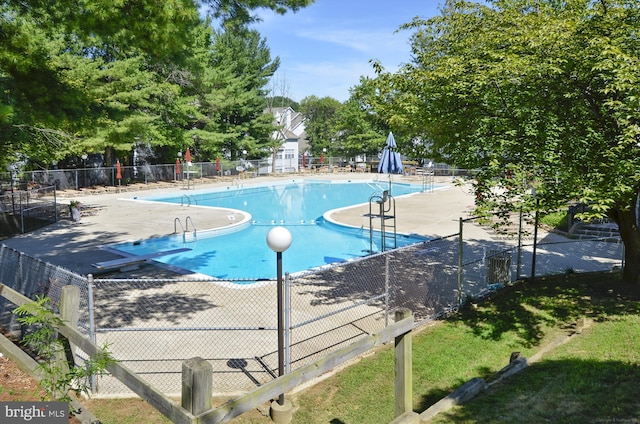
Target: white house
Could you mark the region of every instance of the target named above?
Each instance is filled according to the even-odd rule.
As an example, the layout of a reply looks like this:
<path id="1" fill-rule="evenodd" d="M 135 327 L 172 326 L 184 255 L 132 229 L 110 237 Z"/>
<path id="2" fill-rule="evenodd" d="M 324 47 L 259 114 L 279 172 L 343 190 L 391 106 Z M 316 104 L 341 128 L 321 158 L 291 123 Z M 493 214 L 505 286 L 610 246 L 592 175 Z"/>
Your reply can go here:
<path id="1" fill-rule="evenodd" d="M 275 121 L 281 128 L 272 134 L 273 139 L 283 141 L 276 156 L 275 163 L 272 168 L 274 173 L 297 172 L 299 168 L 299 161 L 300 153 L 306 149 L 306 135 L 304 121 L 304 116 L 300 113 L 295 111 L 290 107 L 283 107 L 279 108 L 272 108 L 264 111 L 274 115 Z"/>

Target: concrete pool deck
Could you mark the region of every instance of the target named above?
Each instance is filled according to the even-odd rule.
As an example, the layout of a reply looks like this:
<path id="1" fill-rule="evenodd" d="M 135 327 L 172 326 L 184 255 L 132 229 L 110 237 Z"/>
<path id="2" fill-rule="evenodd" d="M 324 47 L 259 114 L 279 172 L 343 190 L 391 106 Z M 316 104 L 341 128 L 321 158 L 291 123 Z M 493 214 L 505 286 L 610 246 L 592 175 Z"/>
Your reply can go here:
<path id="1" fill-rule="evenodd" d="M 161 284 L 141 285 L 139 280 L 108 280 L 96 281 L 95 314 L 98 344 L 109 343 L 111 352 L 128 366 L 165 393 L 179 397 L 181 359 L 196 356 L 208 358 L 216 371 L 214 393 L 250 390 L 256 380 L 269 382 L 272 377 L 253 358 L 261 357 L 272 370 L 276 366 L 274 325 L 277 314 L 275 284 L 253 285 L 250 290 L 195 280 L 185 284 L 179 278 L 186 277 L 163 267 L 149 265 L 134 271 L 103 274 L 107 278 L 167 278 Z M 59 203 L 65 205 L 71 200 L 79 200 L 84 206 L 81 222 L 75 223 L 67 215 L 58 222 L 34 232 L 3 241 L 9 247 L 80 274 L 95 273 L 92 263 L 116 259 L 120 256 L 101 249 L 104 245 L 173 234 L 175 217 L 184 222 L 189 215 L 198 230 L 227 226 L 239 219 L 227 210 L 137 201 L 133 198 L 192 194 L 203 190 L 305 179 L 378 180 L 386 185 L 388 177 L 375 174 L 345 173 L 341 174 L 295 175 L 231 181 L 197 181 L 194 190 L 186 191 L 181 184 L 147 184 L 145 190 L 102 193 L 59 192 Z M 343 280 L 335 280 L 338 290 L 330 285 L 317 285 L 312 281 L 298 281 L 298 291 L 294 291 L 291 317 L 298 323 L 313 322 L 293 331 L 292 338 L 297 350 L 292 350 L 292 355 L 299 365 L 311 361 L 328 346 L 340 346 L 357 336 L 354 331 L 370 333 L 380 327 L 383 309 L 377 304 L 362 304 L 348 314 L 336 312 L 353 306 L 352 295 L 359 290 L 369 291 L 370 286 L 355 287 L 353 275 L 345 275 Z M 436 237 L 454 234 L 459 231 L 459 218 L 469 218 L 474 201 L 470 185 L 456 186 L 450 177 L 435 180 L 442 188 L 395 199 L 398 232 Z M 566 265 L 578 271 L 600 270 L 609 265 L 619 252 L 615 243 L 579 242 L 560 244 L 568 239 L 560 235 L 539 231 L 539 240 L 546 242 L 557 240 L 558 244 L 545 245 L 548 261 L 539 261 L 540 274 Z M 478 253 L 496 246 L 515 245 L 518 240 L 507 240 L 479 225 L 467 223 L 464 227 L 465 248 Z M 365 204 L 336 211 L 331 218 L 339 222 L 357 227 L 369 225 L 369 205 Z M 113 377 L 101 377 L 99 396 L 122 396 L 131 393 Z M 431 268 L 443 268 L 442 264 L 458 265 L 443 251 L 429 253 L 429 260 L 436 259 Z M 421 177 L 393 176 L 393 182 L 421 184 Z M 228 358 L 244 358 L 249 366 L 238 371 L 237 362 Z M 216 327 L 221 331 L 191 332 L 189 328 Z M 455 239 L 448 239 L 445 244 L 456 247 Z M 249 329 L 229 331 L 238 327 L 253 327 Z M 148 327 L 165 331 L 144 331 Z M 430 271 L 420 267 L 418 272 Z"/>
<path id="2" fill-rule="evenodd" d="M 92 264 L 122 257 L 102 249 L 106 245 L 174 234 L 174 219 L 179 218 L 183 225 L 188 215 L 198 231 L 227 226 L 241 220 L 241 215 L 228 210 L 186 205 L 188 197 L 183 206 L 140 201 L 135 199 L 153 196 L 189 195 L 210 189 L 230 188 L 296 180 L 377 180 L 384 184 L 388 182 L 388 175 L 358 173 L 292 175 L 225 181 L 197 180 L 188 191 L 182 183 L 158 185 L 153 183 L 137 186 L 144 189 L 135 191 L 136 186 L 121 188 L 132 191 L 109 192 L 97 194 L 80 191 L 58 192 L 58 203 L 67 204 L 71 199 L 80 201 L 83 206 L 81 222 L 73 222 L 67 214 L 56 223 L 36 231 L 2 241 L 7 246 L 47 262 L 64 267 L 79 274 L 88 274 L 96 271 Z M 395 199 L 397 229 L 399 233 L 416 234 L 432 237 L 440 237 L 457 233 L 459 229 L 459 218 L 469 218 L 474 202 L 470 183 L 460 186 L 455 185 L 451 177 L 436 177 L 435 183 L 442 188 Z M 364 216 L 369 210 L 369 204 L 339 210 L 330 217 L 340 223 L 359 227 L 369 228 L 369 218 Z M 464 229 L 465 239 L 496 241 L 501 238 L 485 227 L 469 223 Z M 154 266 L 147 266 L 129 276 L 167 277 L 174 274 Z M 421 184 L 423 177 L 393 175 L 392 182 Z M 567 240 L 563 236 L 539 230 L 539 239 L 548 242 Z"/>

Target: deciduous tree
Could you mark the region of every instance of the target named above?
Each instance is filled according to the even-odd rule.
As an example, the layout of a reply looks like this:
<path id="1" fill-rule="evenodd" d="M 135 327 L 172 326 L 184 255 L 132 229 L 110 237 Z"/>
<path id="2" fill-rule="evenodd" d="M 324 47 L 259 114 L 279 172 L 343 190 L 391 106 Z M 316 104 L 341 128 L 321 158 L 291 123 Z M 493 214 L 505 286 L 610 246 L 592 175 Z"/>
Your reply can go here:
<path id="1" fill-rule="evenodd" d="M 311 149 L 315 156 L 320 156 L 324 148 L 332 155 L 341 155 L 344 153 L 339 145 L 336 141 L 338 129 L 336 127 L 337 113 L 343 105 L 337 100 L 330 97 L 319 98 L 315 96 L 308 96 L 300 102 L 300 111 L 305 117 L 305 128 Z"/>
<path id="2" fill-rule="evenodd" d="M 335 129 L 340 129 L 336 131 L 336 139 L 335 144 L 339 146 L 344 155 L 348 157 L 353 157 L 359 155 L 365 155 L 368 157 L 377 157 L 377 154 L 384 148 L 386 137 L 384 129 L 376 128 L 372 122 L 372 117 L 361 107 L 361 103 L 356 98 L 352 97 L 344 103 L 337 113 Z"/>
<path id="3" fill-rule="evenodd" d="M 448 0 L 439 16 L 426 20 L 415 20 L 406 27 L 413 30 L 413 61 L 395 74 L 380 74 L 380 88 L 389 91 L 389 104 L 378 103 L 379 111 L 392 122 L 433 142 L 432 153 L 458 166 L 481 169 L 477 184 L 478 211 L 508 211 L 521 205 L 529 209 L 553 210 L 577 201 L 589 204 L 591 217 L 609 217 L 618 224 L 625 247 L 625 280 L 640 284 L 640 237 L 637 206 L 640 180 L 640 8 L 635 0 L 495 0 L 480 3 Z"/>

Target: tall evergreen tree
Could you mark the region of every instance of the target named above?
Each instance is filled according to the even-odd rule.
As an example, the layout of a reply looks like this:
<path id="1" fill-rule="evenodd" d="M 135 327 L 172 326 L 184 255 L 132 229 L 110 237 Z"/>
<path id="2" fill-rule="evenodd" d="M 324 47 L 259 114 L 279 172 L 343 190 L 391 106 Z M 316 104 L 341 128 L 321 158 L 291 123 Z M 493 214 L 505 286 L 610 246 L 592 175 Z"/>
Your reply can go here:
<path id="1" fill-rule="evenodd" d="M 236 159 L 241 152 L 246 151 L 249 157 L 264 157 L 272 141 L 270 137 L 275 128 L 272 121 L 272 117 L 263 113 L 264 109 L 267 83 L 279 66 L 279 59 L 272 60 L 265 40 L 260 38 L 259 32 L 241 27 L 229 27 L 215 33 L 213 39 L 213 47 L 209 54 L 208 65 L 203 78 L 203 89 L 201 101 L 201 113 L 205 118 L 192 123 L 196 139 L 201 141 L 199 147 L 206 158 L 211 159 L 223 153 L 231 159 Z"/>
<path id="2" fill-rule="evenodd" d="M 210 124 L 217 119 L 222 120 L 209 134 L 224 134 L 232 140 L 230 128 L 217 128 L 224 123 L 244 122 L 244 128 L 236 130 L 236 140 L 241 133 L 248 148 L 257 144 L 267 125 L 247 110 L 256 110 L 254 97 L 261 94 L 262 78 L 269 77 L 277 63 L 266 65 L 261 74 L 251 67 L 245 74 L 229 67 L 212 78 L 210 70 L 196 63 L 194 58 L 211 53 L 210 29 L 204 27 L 199 14 L 200 5 L 209 6 L 212 13 L 223 18 L 228 25 L 240 28 L 250 20 L 252 9 L 265 6 L 281 13 L 310 4 L 308 0 L 213 1 L 177 0 L 158 1 L 62 0 L 54 2 L 39 0 L 8 0 L 0 5 L 0 107 L 8 112 L 0 123 L 0 160 L 12 160 L 10 152 L 21 152 L 42 167 L 67 155 L 104 151 L 126 156 L 136 142 L 149 143 L 168 151 L 181 149 L 201 126 L 198 120 L 206 115 Z M 226 80 L 226 94 L 218 93 L 219 100 L 213 109 L 202 112 L 202 102 L 205 96 L 217 97 L 212 91 L 197 91 L 193 87 L 205 88 L 199 80 L 208 79 L 222 87 L 226 78 L 241 79 L 246 75 L 248 82 Z M 264 47 L 251 36 L 246 47 L 256 55 L 257 63 L 264 63 Z M 246 119 L 235 119 L 230 111 L 234 97 L 242 105 L 235 113 Z M 215 58 L 207 57 L 206 63 L 213 63 Z"/>

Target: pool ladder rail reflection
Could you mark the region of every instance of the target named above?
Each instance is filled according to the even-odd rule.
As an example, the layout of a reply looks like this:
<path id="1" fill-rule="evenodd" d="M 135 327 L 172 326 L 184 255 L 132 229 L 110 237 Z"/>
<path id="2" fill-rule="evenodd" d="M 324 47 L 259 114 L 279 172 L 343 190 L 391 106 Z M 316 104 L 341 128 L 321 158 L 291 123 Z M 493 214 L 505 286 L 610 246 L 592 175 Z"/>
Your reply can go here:
<path id="1" fill-rule="evenodd" d="M 183 194 L 181 197 L 181 204 L 179 205 L 184 206 L 185 204 L 185 198 L 187 206 L 191 206 L 191 205 L 193 201 L 193 204 L 197 205 L 197 199 L 192 195 Z"/>
<path id="2" fill-rule="evenodd" d="M 197 231 L 193 221 L 189 215 L 185 219 L 185 225 L 183 226 L 181 221 L 179 217 L 174 218 L 174 234 L 178 234 L 178 225 L 182 232 L 183 244 L 187 244 L 188 241 L 197 242 Z M 191 223 L 191 232 L 189 229 L 189 223 Z M 187 236 L 190 234 L 191 238 L 190 237 L 189 241 Z"/>

